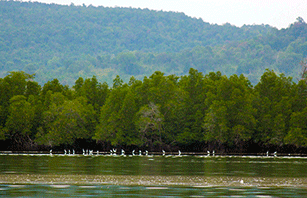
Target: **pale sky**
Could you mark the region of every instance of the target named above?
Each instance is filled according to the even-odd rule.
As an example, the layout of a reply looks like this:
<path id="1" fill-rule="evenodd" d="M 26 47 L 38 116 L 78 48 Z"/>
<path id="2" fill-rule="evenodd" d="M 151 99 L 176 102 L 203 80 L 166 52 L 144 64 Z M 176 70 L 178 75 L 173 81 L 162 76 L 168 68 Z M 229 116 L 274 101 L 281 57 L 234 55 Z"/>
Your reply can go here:
<path id="1" fill-rule="evenodd" d="M 157 10 L 182 12 L 189 16 L 203 19 L 203 21 L 213 24 L 217 24 L 221 25 L 228 22 L 233 25 L 240 27 L 245 24 L 251 25 L 254 24 L 268 24 L 279 29 L 282 28 L 287 28 L 291 23 L 295 22 L 297 17 L 302 17 L 307 23 L 307 0 L 30 0 L 39 2 L 71 5 L 69 4 L 73 3 L 76 5 L 83 5 L 81 4 L 97 6 L 114 7 L 116 6 L 121 7 L 146 8 L 153 10 Z"/>

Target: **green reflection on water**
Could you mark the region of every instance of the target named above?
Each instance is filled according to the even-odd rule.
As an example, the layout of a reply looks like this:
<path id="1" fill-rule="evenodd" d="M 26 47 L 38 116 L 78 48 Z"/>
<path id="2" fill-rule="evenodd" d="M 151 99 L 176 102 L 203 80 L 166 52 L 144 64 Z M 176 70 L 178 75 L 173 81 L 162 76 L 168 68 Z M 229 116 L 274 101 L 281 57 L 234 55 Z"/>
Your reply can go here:
<path id="1" fill-rule="evenodd" d="M 7 197 L 16 197 L 20 196 L 31 197 L 48 197 L 89 196 L 98 197 L 102 195 L 114 197 L 124 196 L 137 197 L 146 197 L 169 196 L 173 197 L 188 196 L 215 197 L 234 196 L 245 197 L 249 196 L 288 197 L 306 197 L 307 193 L 307 158 L 243 157 L 221 157 L 169 156 L 165 157 L 159 156 L 114 156 L 52 155 L 0 155 L 0 196 Z"/>
<path id="2" fill-rule="evenodd" d="M 79 197 L 84 196 L 89 197 L 306 197 L 307 194 L 306 189 L 300 188 L 268 188 L 246 187 L 192 187 L 164 186 L 160 187 L 152 186 L 117 186 L 111 185 L 89 186 L 67 185 L 0 185 L 0 195 L 4 197 Z"/>
<path id="3" fill-rule="evenodd" d="M 307 159 L 303 158 L 289 158 L 257 157 L 253 158 L 247 157 L 199 157 L 189 156 L 181 157 L 171 156 L 167 157 L 157 156 L 125 156 L 91 156 L 73 155 L 69 156 L 53 155 L 54 156 L 45 155 L 41 156 L 37 155 L 0 155 L 0 174 L 14 173 L 17 174 L 47 174 L 70 175 L 76 174 L 93 175 L 151 175 L 156 176 L 160 175 L 167 176 L 174 176 L 178 175 L 187 176 L 226 176 L 249 177 L 307 177 L 306 164 L 307 166 Z"/>

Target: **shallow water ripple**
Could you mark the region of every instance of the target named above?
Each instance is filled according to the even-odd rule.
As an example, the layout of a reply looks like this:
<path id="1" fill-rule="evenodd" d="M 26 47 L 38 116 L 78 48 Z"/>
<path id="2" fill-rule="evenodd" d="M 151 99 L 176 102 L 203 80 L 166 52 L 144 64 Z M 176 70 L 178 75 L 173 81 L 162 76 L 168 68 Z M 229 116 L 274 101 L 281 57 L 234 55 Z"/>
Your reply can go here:
<path id="1" fill-rule="evenodd" d="M 32 198 L 37 197 L 79 197 L 83 196 L 88 197 L 257 197 L 261 198 L 286 197 L 307 197 L 307 190 L 303 188 L 294 188 L 260 187 L 220 187 L 202 186 L 194 187 L 172 186 L 131 186 L 109 185 L 66 185 L 42 185 L 44 184 L 36 185 L 10 185 L 0 184 L 0 196 L 7 197 L 28 197 Z"/>

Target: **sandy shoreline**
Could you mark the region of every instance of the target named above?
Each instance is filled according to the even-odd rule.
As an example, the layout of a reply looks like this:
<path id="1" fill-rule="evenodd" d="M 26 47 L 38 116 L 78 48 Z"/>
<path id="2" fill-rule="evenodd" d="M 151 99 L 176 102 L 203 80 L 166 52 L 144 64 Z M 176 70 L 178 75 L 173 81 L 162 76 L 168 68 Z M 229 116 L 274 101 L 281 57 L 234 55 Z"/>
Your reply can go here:
<path id="1" fill-rule="evenodd" d="M 49 184 L 88 185 L 112 185 L 135 186 L 135 185 L 142 186 L 180 186 L 203 187 L 228 186 L 253 187 L 294 187 L 307 188 L 307 178 L 293 178 L 259 177 L 241 177 L 229 176 L 221 177 L 193 176 L 138 176 L 124 175 L 126 176 L 118 175 L 54 175 L 32 174 L 0 174 L 0 184 Z"/>

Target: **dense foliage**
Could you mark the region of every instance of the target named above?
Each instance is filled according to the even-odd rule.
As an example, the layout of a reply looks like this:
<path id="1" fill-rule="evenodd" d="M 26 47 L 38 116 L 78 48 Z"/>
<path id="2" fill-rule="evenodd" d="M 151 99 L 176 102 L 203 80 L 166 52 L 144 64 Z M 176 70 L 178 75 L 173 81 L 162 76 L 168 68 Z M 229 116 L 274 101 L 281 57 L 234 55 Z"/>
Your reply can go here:
<path id="1" fill-rule="evenodd" d="M 242 75 L 232 75 L 228 77 L 218 72 L 212 72 L 205 75 L 201 72 L 191 68 L 188 75 L 182 76 L 171 75 L 167 76 L 158 71 L 140 81 L 132 77 L 127 84 L 118 76 L 113 81 L 113 86 L 98 82 L 95 76 L 85 79 L 81 77 L 77 80 L 72 88 L 61 85 L 57 79 L 48 82 L 41 86 L 34 80 L 34 76 L 23 72 L 12 72 L 4 78 L 0 78 L 0 138 L 8 142 L 11 149 L 27 149 L 34 148 L 38 145 L 74 147 L 80 149 L 79 143 L 83 141 L 91 142 L 95 141 L 101 145 L 100 150 L 106 150 L 111 147 L 145 148 L 149 150 L 170 150 L 180 147 L 191 150 L 201 150 L 208 147 L 218 150 L 226 150 L 235 149 L 242 152 L 250 145 L 262 145 L 266 148 L 272 146 L 281 147 L 288 145 L 298 148 L 307 146 L 307 130 L 306 126 L 307 100 L 307 84 L 303 78 L 297 84 L 283 74 L 277 75 L 273 70 L 266 70 L 258 84 L 253 86 L 247 78 Z M 90 148 L 94 146 L 87 144 Z"/>
<path id="2" fill-rule="evenodd" d="M 253 84 L 257 84 L 266 68 L 272 69 L 278 73 L 283 73 L 296 79 L 300 70 L 299 63 L 307 54 L 307 25 L 301 17 L 287 28 L 279 30 L 267 25 L 257 25 L 237 27 L 227 24 L 221 26 L 207 23 L 200 19 L 192 18 L 180 13 L 156 11 L 145 9 L 95 7 L 91 6 L 70 6 L 32 2 L 8 1 L 0 0 L 0 77 L 5 77 L 9 71 L 24 71 L 28 73 L 36 73 L 37 82 L 42 85 L 56 77 L 61 84 L 72 86 L 78 77 L 88 78 L 95 75 L 99 81 L 111 84 L 113 79 L 118 75 L 127 82 L 132 75 L 139 80 L 157 71 L 163 72 L 167 75 L 174 74 L 180 76 L 188 74 L 190 66 L 204 73 L 221 71 L 229 77 L 233 74 L 243 74 L 248 77 Z"/>

